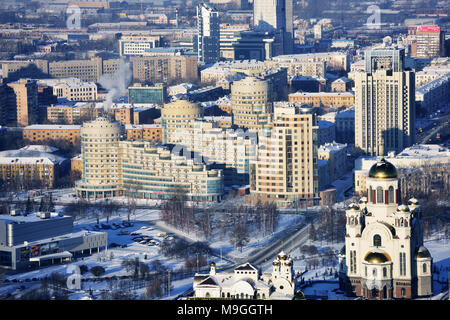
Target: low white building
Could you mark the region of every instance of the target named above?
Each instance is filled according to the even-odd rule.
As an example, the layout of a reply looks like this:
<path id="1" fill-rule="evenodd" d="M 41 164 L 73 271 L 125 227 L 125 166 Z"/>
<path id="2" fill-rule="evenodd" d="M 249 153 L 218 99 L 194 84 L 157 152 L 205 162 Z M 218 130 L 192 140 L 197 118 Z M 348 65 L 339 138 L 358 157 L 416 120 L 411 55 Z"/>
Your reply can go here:
<path id="1" fill-rule="evenodd" d="M 65 98 L 70 101 L 95 101 L 98 99 L 97 94 L 97 86 L 94 82 L 84 81 L 77 78 L 67 78 L 63 79 L 46 79 L 38 80 L 38 85 L 45 85 L 53 87 L 53 94 L 60 98 Z"/>
<path id="2" fill-rule="evenodd" d="M 414 145 L 405 149 L 398 154 L 390 153 L 384 158 L 393 164 L 401 172 L 405 169 L 415 169 L 433 166 L 445 166 L 450 164 L 450 150 L 447 148 L 432 144 L 426 144 L 422 145 Z M 378 161 L 376 157 L 363 156 L 355 160 L 354 177 L 355 192 L 362 194 L 365 189 L 366 191 L 366 179 L 368 176 L 370 167 Z"/>
<path id="3" fill-rule="evenodd" d="M 211 263 L 210 274 L 196 274 L 194 278 L 193 286 L 195 298 L 212 298 L 235 299 L 282 300 L 292 300 L 295 295 L 295 280 L 292 259 L 282 251 L 273 262 L 272 273 L 264 273 L 261 275 L 259 269 L 249 263 L 243 264 L 235 268 L 233 273 L 217 273 L 215 262 Z"/>

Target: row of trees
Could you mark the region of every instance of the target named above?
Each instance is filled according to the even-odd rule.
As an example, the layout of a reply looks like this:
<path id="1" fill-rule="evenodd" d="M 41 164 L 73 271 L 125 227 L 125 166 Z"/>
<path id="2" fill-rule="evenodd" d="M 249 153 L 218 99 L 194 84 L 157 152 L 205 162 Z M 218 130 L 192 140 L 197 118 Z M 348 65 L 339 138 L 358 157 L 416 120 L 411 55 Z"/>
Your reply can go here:
<path id="1" fill-rule="evenodd" d="M 265 203 L 259 202 L 254 206 L 243 205 L 230 201 L 225 205 L 222 211 L 214 211 L 207 209 L 194 206 L 196 205 L 188 206 L 186 197 L 181 194 L 176 196 L 171 200 L 166 202 L 162 205 L 161 218 L 164 222 L 181 230 L 188 233 L 195 232 L 204 239 L 211 239 L 214 235 L 214 230 L 216 230 L 221 240 L 228 235 L 234 246 L 242 249 L 249 241 L 251 236 L 266 236 L 274 232 L 277 224 L 278 211 L 275 203 Z"/>
<path id="2" fill-rule="evenodd" d="M 318 212 L 318 217 L 317 222 L 313 223 L 311 219 L 309 231 L 309 240 L 314 241 L 321 240 L 319 241 L 324 241 L 327 243 L 333 243 L 340 242 L 344 239 L 345 235 L 345 211 L 335 209 L 331 207 L 326 208 Z"/>

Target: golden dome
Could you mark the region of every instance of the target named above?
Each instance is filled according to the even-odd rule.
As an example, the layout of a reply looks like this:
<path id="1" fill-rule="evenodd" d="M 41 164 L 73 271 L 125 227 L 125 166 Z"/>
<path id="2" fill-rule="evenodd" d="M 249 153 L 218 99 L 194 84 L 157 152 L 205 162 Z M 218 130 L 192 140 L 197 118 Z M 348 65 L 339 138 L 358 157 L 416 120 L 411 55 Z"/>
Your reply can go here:
<path id="1" fill-rule="evenodd" d="M 284 251 L 281 251 L 278 256 L 278 259 L 281 260 L 287 260 L 288 258 L 288 257 Z"/>
<path id="2" fill-rule="evenodd" d="M 418 258 L 430 258 L 431 256 L 431 255 L 427 248 L 423 246 L 421 246 L 417 251 L 415 257 Z"/>
<path id="3" fill-rule="evenodd" d="M 397 171 L 394 165 L 382 158 L 381 160 L 376 163 L 370 168 L 369 175 L 370 178 L 382 179 L 386 179 L 397 178 Z"/>
<path id="4" fill-rule="evenodd" d="M 384 263 L 390 261 L 390 257 L 383 253 L 375 252 L 370 252 L 365 256 L 364 260 L 367 262 L 372 263 L 376 263 L 376 264 L 380 263 Z"/>

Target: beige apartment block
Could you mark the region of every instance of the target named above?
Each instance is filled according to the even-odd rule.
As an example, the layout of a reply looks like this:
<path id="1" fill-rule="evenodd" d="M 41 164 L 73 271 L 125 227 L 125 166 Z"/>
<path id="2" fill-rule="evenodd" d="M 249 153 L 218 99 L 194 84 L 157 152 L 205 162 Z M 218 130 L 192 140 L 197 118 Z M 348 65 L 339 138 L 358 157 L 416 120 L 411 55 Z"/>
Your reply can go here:
<path id="1" fill-rule="evenodd" d="M 102 63 L 103 65 L 102 58 L 96 57 L 89 60 L 74 60 L 51 62 L 49 64 L 49 75 L 55 78 L 67 78 L 74 77 L 84 81 L 98 82 L 103 72 Z"/>
<path id="2" fill-rule="evenodd" d="M 48 143 L 50 141 L 63 141 L 68 143 L 72 145 L 72 146 L 77 145 L 80 141 L 80 125 L 46 125 L 36 124 L 28 126 L 23 129 L 23 139 L 33 144 L 37 143 L 44 144 Z"/>
<path id="3" fill-rule="evenodd" d="M 266 133 L 259 136 L 257 160 L 251 164 L 250 181 L 250 197 L 251 201 L 275 202 L 279 207 L 290 207 L 311 205 L 318 201 L 319 193 L 317 143 L 317 125 L 316 116 L 311 106 L 287 103 L 277 103 L 274 109 L 274 116 L 272 127 L 266 129 Z"/>
<path id="4" fill-rule="evenodd" d="M 319 106 L 327 107 L 331 106 L 338 107 L 350 107 L 354 105 L 354 94 L 350 92 L 297 92 L 288 95 L 289 102 L 294 102 L 311 104 L 316 107 L 321 107 Z"/>
<path id="5" fill-rule="evenodd" d="M 36 122 L 37 118 L 38 99 L 37 82 L 34 80 L 22 79 L 15 82 L 9 83 L 8 86 L 14 90 L 16 108 L 17 116 L 17 126 L 27 126 L 31 124 Z"/>
<path id="6" fill-rule="evenodd" d="M 146 56 L 142 57 L 132 57 L 131 59 L 133 67 L 133 77 L 134 79 L 143 83 L 149 82 L 156 83 L 166 83 L 174 81 L 178 82 L 187 81 L 196 81 L 198 78 L 198 63 L 196 57 L 180 56 Z"/>
<path id="7" fill-rule="evenodd" d="M 119 144 L 119 186 L 125 196 L 131 196 L 139 198 L 152 199 L 169 199 L 182 194 L 189 200 L 198 201 L 219 201 L 223 193 L 223 180 L 222 171 L 218 170 L 208 170 L 205 164 L 195 164 L 193 160 L 180 157 L 173 156 L 169 150 L 163 147 L 156 147 L 152 141 L 121 141 Z"/>
<path id="8" fill-rule="evenodd" d="M 189 134 L 188 128 L 190 121 L 203 116 L 203 112 L 199 104 L 193 103 L 186 100 L 178 100 L 172 103 L 165 104 L 161 110 L 162 130 L 162 140 L 164 144 L 169 144 L 176 143 L 182 140 L 184 135 Z"/>

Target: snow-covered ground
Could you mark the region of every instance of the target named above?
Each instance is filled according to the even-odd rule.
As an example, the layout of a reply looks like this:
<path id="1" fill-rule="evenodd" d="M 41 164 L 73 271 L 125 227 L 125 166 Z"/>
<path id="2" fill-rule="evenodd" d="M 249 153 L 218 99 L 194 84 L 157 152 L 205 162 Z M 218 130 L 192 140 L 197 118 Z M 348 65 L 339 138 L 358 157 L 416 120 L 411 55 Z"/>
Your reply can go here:
<path id="1" fill-rule="evenodd" d="M 104 229 L 100 230 L 108 233 L 109 248 L 105 251 L 74 261 L 69 264 L 57 265 L 21 273 L 7 275 L 3 278 L 10 282 L 0 287 L 0 296 L 7 294 L 20 293 L 20 286 L 27 288 L 40 286 L 39 281 L 27 281 L 27 279 L 42 278 L 56 272 L 69 276 L 73 271 L 68 267 L 86 265 L 90 269 L 94 266 L 102 266 L 106 271 L 100 278 L 129 275 L 122 265 L 123 259 L 139 257 L 140 261 L 146 263 L 150 266 L 152 261 L 158 260 L 169 270 L 177 270 L 184 266 L 184 260 L 166 257 L 160 254 L 158 246 L 142 244 L 133 241 L 134 234 L 151 238 L 157 241 L 161 241 L 164 233 L 170 233 L 170 236 L 183 238 L 192 241 L 206 241 L 201 236 L 194 232 L 188 233 L 180 231 L 173 227 L 166 225 L 160 220 L 160 211 L 156 209 L 137 209 L 136 214 L 131 216 L 133 226 L 116 229 Z M 341 294 L 338 290 L 338 282 L 335 276 L 337 269 L 337 254 L 343 246 L 343 242 L 333 243 L 328 243 L 317 241 L 313 242 L 302 243 L 289 252 L 294 261 L 294 271 L 299 273 L 307 284 L 310 280 L 312 284 L 302 289 L 307 296 L 327 297 L 327 299 L 351 299 Z M 252 234 L 246 247 L 241 250 L 233 246 L 228 235 L 221 239 L 216 229 L 207 241 L 212 249 L 216 252 L 217 256 L 207 256 L 207 263 L 214 260 L 218 269 L 229 266 L 229 261 L 243 259 L 255 253 L 258 249 L 268 245 L 281 234 L 287 227 L 301 222 L 304 216 L 293 213 L 280 214 L 275 233 L 264 237 Z M 449 240 L 440 240 L 435 239 L 426 241 L 425 245 L 433 256 L 433 264 L 440 273 L 435 275 L 434 288 L 434 295 L 439 295 L 449 274 L 450 266 L 450 251 Z M 70 299 L 81 299 L 87 297 L 89 288 L 94 290 L 94 298 L 99 298 L 102 290 L 108 289 L 108 281 L 88 281 L 83 283 L 82 289 L 70 295 Z M 170 295 L 161 299 L 171 299 L 192 288 L 193 277 L 173 281 Z M 74 221 L 74 232 L 85 230 L 92 230 L 97 223 L 94 216 Z M 61 201 L 73 201 L 73 190 L 69 189 L 56 191 L 55 196 Z M 118 224 L 127 219 L 126 208 L 121 208 L 117 215 L 110 218 L 109 225 Z M 317 247 L 318 255 L 310 256 L 300 250 L 300 246 L 305 244 Z M 271 259 L 266 263 L 260 266 L 263 272 L 271 272 Z M 134 291 L 136 298 L 141 297 L 145 291 L 145 287 Z M 89 271 L 82 278 L 95 278 Z M 326 252 L 334 254 L 330 256 L 323 256 Z M 106 223 L 106 219 L 102 218 L 99 223 Z M 56 211 L 61 211 L 62 207 L 56 206 Z M 26 194 L 19 194 L 20 197 L 26 198 Z M 221 260 L 219 252 L 224 256 Z M 111 247 L 115 243 L 118 247 Z M 18 283 L 12 283 L 13 279 Z"/>

